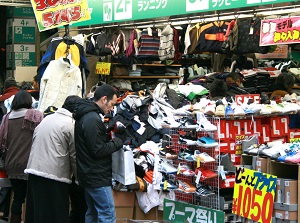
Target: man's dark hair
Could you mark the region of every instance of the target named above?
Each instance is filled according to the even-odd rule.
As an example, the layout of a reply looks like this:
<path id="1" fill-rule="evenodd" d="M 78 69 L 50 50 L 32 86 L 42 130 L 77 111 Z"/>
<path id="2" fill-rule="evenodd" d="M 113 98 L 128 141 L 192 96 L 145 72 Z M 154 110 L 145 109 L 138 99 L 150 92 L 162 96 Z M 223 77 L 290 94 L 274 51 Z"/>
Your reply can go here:
<path id="1" fill-rule="evenodd" d="M 236 81 L 241 79 L 241 77 L 239 73 L 235 72 L 233 72 L 229 73 L 226 77 L 226 78 L 230 77 L 231 78 L 236 82 Z"/>
<path id="2" fill-rule="evenodd" d="M 63 106 L 62 104 L 62 108 L 64 108 L 71 112 L 71 113 L 75 113 L 74 112 L 77 106 L 77 103 L 81 100 L 83 99 L 76 95 L 71 95 L 69 96 L 65 99 Z"/>
<path id="3" fill-rule="evenodd" d="M 225 97 L 227 93 L 227 87 L 226 83 L 222 80 L 215 79 L 217 80 L 214 80 L 210 86 L 209 90 L 210 96 L 211 98 L 220 97 Z"/>
<path id="4" fill-rule="evenodd" d="M 22 108 L 26 108 L 28 109 L 32 108 L 32 99 L 31 94 L 24 90 L 21 90 L 17 92 L 12 102 L 11 106 L 11 110 L 16 110 Z"/>
<path id="5" fill-rule="evenodd" d="M 293 85 L 294 87 L 295 82 L 295 78 L 292 73 L 288 72 L 283 72 L 277 77 L 274 83 L 274 90 L 281 90 L 288 91 Z"/>
<path id="6" fill-rule="evenodd" d="M 113 96 L 116 95 L 117 95 L 117 91 L 111 86 L 107 84 L 103 84 L 103 85 L 97 88 L 94 94 L 94 101 L 97 101 L 104 96 L 107 96 L 107 100 L 109 101 L 112 100 Z"/>
<path id="7" fill-rule="evenodd" d="M 38 83 L 39 83 L 39 76 L 37 75 L 36 74 L 33 78 L 34 81 Z"/>

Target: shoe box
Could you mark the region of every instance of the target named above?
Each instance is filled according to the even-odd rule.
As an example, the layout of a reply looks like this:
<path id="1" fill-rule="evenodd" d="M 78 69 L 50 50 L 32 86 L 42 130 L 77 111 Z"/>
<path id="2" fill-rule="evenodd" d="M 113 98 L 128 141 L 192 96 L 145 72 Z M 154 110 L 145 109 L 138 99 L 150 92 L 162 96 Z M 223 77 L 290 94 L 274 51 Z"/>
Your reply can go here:
<path id="1" fill-rule="evenodd" d="M 278 219 L 285 220 L 293 221 L 298 219 L 298 182 L 297 180 L 282 178 L 277 178 L 276 187 L 273 215 L 276 217 L 276 223 Z"/>
<path id="2" fill-rule="evenodd" d="M 262 157 L 257 157 L 256 160 L 255 170 L 263 173 L 267 173 L 268 160 L 270 159 Z"/>
<path id="3" fill-rule="evenodd" d="M 113 194 L 116 212 L 116 216 L 118 220 L 119 219 L 125 218 L 129 219 L 133 218 L 135 201 L 135 193 L 133 192 L 129 192 L 117 191 L 113 190 Z"/>
<path id="4" fill-rule="evenodd" d="M 257 156 L 254 156 L 246 154 L 242 154 L 241 159 L 241 165 L 239 166 L 242 166 L 246 168 L 256 170 L 256 166 Z"/>

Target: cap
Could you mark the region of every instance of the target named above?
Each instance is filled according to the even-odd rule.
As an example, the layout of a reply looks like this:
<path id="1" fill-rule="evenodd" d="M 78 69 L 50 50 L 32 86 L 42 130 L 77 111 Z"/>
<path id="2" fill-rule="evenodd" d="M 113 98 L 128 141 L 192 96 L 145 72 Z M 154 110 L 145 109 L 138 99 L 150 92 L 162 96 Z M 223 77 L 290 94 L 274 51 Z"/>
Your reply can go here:
<path id="1" fill-rule="evenodd" d="M 4 89 L 6 89 L 10 87 L 15 86 L 17 87 L 18 86 L 16 80 L 12 77 L 8 77 L 4 82 Z"/>

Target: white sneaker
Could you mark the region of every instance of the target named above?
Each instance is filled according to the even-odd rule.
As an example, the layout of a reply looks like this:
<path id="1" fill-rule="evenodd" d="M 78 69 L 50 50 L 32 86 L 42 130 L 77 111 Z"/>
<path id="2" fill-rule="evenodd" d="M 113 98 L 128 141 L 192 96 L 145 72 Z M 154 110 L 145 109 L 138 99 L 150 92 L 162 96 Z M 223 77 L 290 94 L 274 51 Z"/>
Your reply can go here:
<path id="1" fill-rule="evenodd" d="M 197 122 L 199 125 L 199 126 L 196 131 L 215 131 L 217 130 L 217 126 L 214 125 L 208 120 L 207 119 L 204 114 L 205 113 L 199 112 L 195 113 L 197 114 Z"/>

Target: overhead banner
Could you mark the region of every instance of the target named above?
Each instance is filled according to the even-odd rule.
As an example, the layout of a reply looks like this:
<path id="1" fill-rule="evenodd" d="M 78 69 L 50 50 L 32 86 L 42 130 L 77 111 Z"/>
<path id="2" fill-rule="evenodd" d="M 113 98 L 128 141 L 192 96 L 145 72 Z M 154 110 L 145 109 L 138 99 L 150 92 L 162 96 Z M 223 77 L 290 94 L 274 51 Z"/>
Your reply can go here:
<path id="1" fill-rule="evenodd" d="M 248 169 L 242 167 L 238 167 L 236 171 L 236 175 L 234 189 L 232 209 L 232 213 L 252 220 L 256 222 L 264 222 L 272 223 L 272 214 L 273 210 L 275 193 L 276 189 L 276 181 L 277 177 L 272 175 Z"/>
<path id="2" fill-rule="evenodd" d="M 224 212 L 222 211 L 204 207 L 196 205 L 192 205 L 187 203 L 175 201 L 167 199 L 164 199 L 163 219 L 167 221 L 168 222 L 176 223 L 191 222 L 197 222 L 218 223 L 224 223 Z"/>
<path id="3" fill-rule="evenodd" d="M 83 26 L 104 24 L 106 23 L 123 22 L 127 20 L 137 20 L 170 16 L 179 15 L 185 15 L 194 13 L 205 12 L 247 7 L 259 6 L 269 4 L 273 4 L 296 1 L 294 0 L 101 0 L 103 1 L 95 0 L 88 0 L 88 4 L 91 12 L 91 20 L 74 24 L 74 26 Z"/>
<path id="4" fill-rule="evenodd" d="M 86 0 L 31 0 L 31 2 L 35 15 L 37 22 L 38 27 L 40 32 L 51 29 L 61 26 L 69 24 L 83 21 L 91 19 L 88 5 Z"/>
<path id="5" fill-rule="evenodd" d="M 266 20 L 262 20 L 261 23 L 260 44 L 260 46 L 276 45 L 281 44 L 288 44 L 299 43 L 300 41 L 300 16 L 296 16 L 294 17 L 282 18 Z"/>

